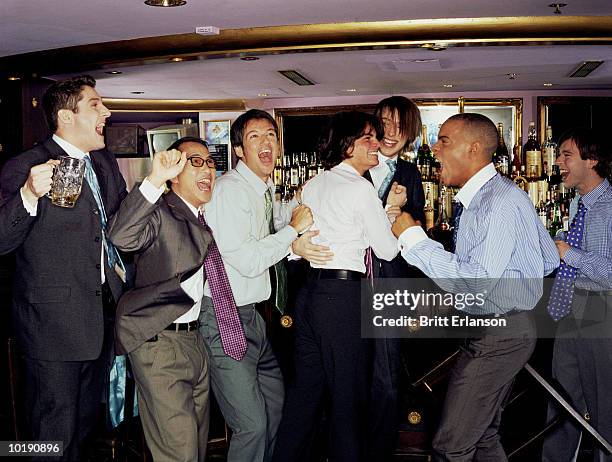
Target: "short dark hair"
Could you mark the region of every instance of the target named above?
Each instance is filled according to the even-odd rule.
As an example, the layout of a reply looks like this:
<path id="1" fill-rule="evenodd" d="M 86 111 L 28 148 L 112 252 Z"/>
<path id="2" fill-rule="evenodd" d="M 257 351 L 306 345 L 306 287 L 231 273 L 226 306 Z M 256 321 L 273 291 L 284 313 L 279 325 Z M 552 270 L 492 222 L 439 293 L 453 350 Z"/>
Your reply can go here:
<path id="1" fill-rule="evenodd" d="M 610 144 L 604 141 L 603 136 L 591 129 L 585 128 L 573 128 L 563 133 L 559 139 L 558 146 L 560 147 L 562 143 L 569 140 L 573 140 L 579 151 L 581 159 L 585 160 L 590 159 L 599 161 L 593 168 L 600 178 L 610 179 L 612 171 L 611 166 L 612 156 Z"/>
<path id="2" fill-rule="evenodd" d="M 402 96 L 391 96 L 380 101 L 375 108 L 374 113 L 378 118 L 382 118 L 382 113 L 385 109 L 392 113 L 397 113 L 399 120 L 399 130 L 401 135 L 406 135 L 407 139 L 406 144 L 401 148 L 404 149 L 409 144 L 413 142 L 419 135 L 422 123 L 420 111 L 417 105 L 411 100 Z"/>
<path id="3" fill-rule="evenodd" d="M 198 137 L 187 136 L 179 139 L 173 142 L 167 149 L 169 152 L 169 150 L 178 149 L 182 144 L 191 142 L 192 143 L 196 143 L 201 145 L 208 149 L 208 143 L 204 140 Z"/>
<path id="4" fill-rule="evenodd" d="M 58 118 L 57 120 L 58 111 L 62 109 L 67 109 L 73 112 L 77 112 L 77 104 L 82 98 L 82 94 L 83 87 L 88 86 L 95 89 L 96 82 L 94 78 L 88 75 L 80 75 L 65 80 L 57 81 L 47 89 L 42 98 L 43 107 L 48 127 L 54 134 L 58 128 Z"/>
<path id="5" fill-rule="evenodd" d="M 375 130 L 378 140 L 382 139 L 383 135 L 382 125 L 379 118 L 371 114 L 358 111 L 347 111 L 334 114 L 330 119 L 319 140 L 318 146 L 318 150 L 320 157 L 325 169 L 328 170 L 339 164 L 349 157 L 348 152 L 357 140 L 365 134 L 367 128 L 370 127 Z"/>
<path id="6" fill-rule="evenodd" d="M 475 113 L 460 113 L 452 116 L 445 122 L 452 121 L 462 121 L 469 132 L 480 140 L 481 140 L 487 153 L 492 155 L 497 148 L 499 135 L 495 124 L 487 117 L 481 114 Z"/>
<path id="7" fill-rule="evenodd" d="M 277 138 L 279 137 L 278 125 L 274 119 L 268 112 L 257 109 L 251 109 L 241 115 L 232 123 L 230 133 L 232 146 L 235 148 L 238 147 L 243 148 L 243 141 L 244 131 L 249 121 L 259 119 L 268 120 L 273 125 Z"/>

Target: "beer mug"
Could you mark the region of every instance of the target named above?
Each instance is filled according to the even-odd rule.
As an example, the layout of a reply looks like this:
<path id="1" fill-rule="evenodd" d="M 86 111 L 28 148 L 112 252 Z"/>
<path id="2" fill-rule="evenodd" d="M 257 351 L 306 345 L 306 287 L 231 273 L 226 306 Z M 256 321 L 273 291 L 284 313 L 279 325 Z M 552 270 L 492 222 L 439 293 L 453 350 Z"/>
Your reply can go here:
<path id="1" fill-rule="evenodd" d="M 53 204 L 62 207 L 73 208 L 80 194 L 82 186 L 85 169 L 85 160 L 67 156 L 59 157 L 60 163 L 55 167 L 52 180 L 52 185 L 51 189 L 47 195 Z"/>

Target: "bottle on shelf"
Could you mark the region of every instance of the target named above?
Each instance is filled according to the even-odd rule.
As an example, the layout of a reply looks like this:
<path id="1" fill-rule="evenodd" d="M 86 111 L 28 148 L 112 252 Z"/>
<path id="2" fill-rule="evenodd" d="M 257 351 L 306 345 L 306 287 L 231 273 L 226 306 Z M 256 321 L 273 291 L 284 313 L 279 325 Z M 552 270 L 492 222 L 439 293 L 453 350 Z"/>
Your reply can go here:
<path id="1" fill-rule="evenodd" d="M 558 231 L 564 229 L 564 225 L 563 218 L 561 214 L 560 207 L 558 203 L 554 203 L 553 205 L 552 220 L 549 226 L 549 230 L 551 237 L 555 237 Z"/>
<path id="2" fill-rule="evenodd" d="M 281 188 L 283 183 L 283 167 L 282 162 L 280 156 L 278 156 L 275 163 L 275 166 L 273 174 L 273 178 L 275 186 L 276 192 L 281 192 Z"/>
<path id="3" fill-rule="evenodd" d="M 447 187 L 441 185 L 440 192 L 438 211 L 438 216 L 434 226 L 429 231 L 430 237 L 438 242 L 442 243 L 446 250 L 449 250 L 452 242 L 452 221 L 449 211 L 449 202 L 448 200 L 449 192 Z"/>
<path id="4" fill-rule="evenodd" d="M 526 178 L 531 181 L 538 181 L 542 176 L 542 153 L 540 144 L 537 139 L 537 134 L 535 124 L 533 121 L 529 123 L 528 139 L 524 146 L 523 150 L 525 155 L 526 174 Z"/>
<path id="5" fill-rule="evenodd" d="M 424 209 L 425 221 L 425 230 L 427 231 L 434 227 L 434 209 L 431 200 L 431 183 L 425 183 L 425 205 Z"/>
<path id="6" fill-rule="evenodd" d="M 510 167 L 510 158 L 508 149 L 505 143 L 504 136 L 504 130 L 503 123 L 499 122 L 498 125 L 498 145 L 496 150 L 493 156 L 493 161 L 496 168 L 500 174 L 504 176 L 509 177 L 511 172 Z"/>
<path id="7" fill-rule="evenodd" d="M 418 149 L 417 154 L 417 168 L 421 174 L 421 178 L 423 182 L 430 182 L 432 174 L 431 176 L 432 161 L 433 157 L 428 142 L 427 131 L 427 127 L 424 123 L 422 126 L 421 143 Z"/>
<path id="8" fill-rule="evenodd" d="M 300 185 L 299 172 L 299 157 L 298 153 L 294 153 L 292 157 L 291 163 L 290 174 L 290 185 L 292 188 L 296 188 Z"/>
<path id="9" fill-rule="evenodd" d="M 551 126 L 546 126 L 546 141 L 542 150 L 544 174 L 549 184 L 555 185 L 559 183 L 561 179 L 560 176 L 559 167 L 555 164 L 557 155 L 558 148 L 552 137 L 552 130 Z"/>
<path id="10" fill-rule="evenodd" d="M 317 160 L 317 156 L 315 152 L 311 152 L 310 158 L 307 170 L 307 180 L 311 179 L 319 173 L 318 171 Z"/>

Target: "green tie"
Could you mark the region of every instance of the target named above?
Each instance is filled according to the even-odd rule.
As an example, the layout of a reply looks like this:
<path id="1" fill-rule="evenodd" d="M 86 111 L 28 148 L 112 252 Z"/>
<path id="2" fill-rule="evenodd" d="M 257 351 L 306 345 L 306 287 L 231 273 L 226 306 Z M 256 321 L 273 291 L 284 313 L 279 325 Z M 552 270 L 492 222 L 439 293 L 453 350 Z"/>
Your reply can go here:
<path id="1" fill-rule="evenodd" d="M 284 314 L 284 310 L 287 302 L 287 274 L 283 259 L 274 265 L 276 281 L 275 295 L 274 298 L 276 307 L 281 314 Z M 270 190 L 268 189 L 265 194 L 265 215 L 269 225 L 269 233 L 274 235 L 275 231 L 273 221 L 273 213 L 272 198 Z"/>

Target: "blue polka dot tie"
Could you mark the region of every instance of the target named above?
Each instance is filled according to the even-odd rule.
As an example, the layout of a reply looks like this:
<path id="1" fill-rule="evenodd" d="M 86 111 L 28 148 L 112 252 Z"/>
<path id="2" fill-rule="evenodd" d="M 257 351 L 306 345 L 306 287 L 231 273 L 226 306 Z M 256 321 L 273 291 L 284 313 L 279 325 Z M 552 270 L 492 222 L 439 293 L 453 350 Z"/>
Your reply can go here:
<path id="1" fill-rule="evenodd" d="M 558 269 L 551 293 L 548 306 L 548 311 L 551 317 L 557 321 L 570 314 L 574 290 L 574 284 L 577 274 L 577 269 L 569 265 L 562 261 Z M 573 220 L 567 235 L 567 242 L 571 247 L 580 248 L 582 243 L 586 209 L 580 199 L 577 212 Z"/>
<path id="2" fill-rule="evenodd" d="M 378 191 L 378 195 L 381 201 L 388 189 L 395 174 L 397 166 L 396 160 L 388 159 L 386 163 L 389 169 L 389 171 L 387 175 L 383 181 Z"/>

